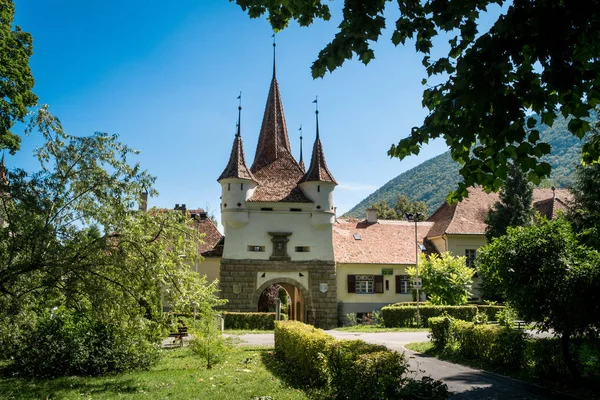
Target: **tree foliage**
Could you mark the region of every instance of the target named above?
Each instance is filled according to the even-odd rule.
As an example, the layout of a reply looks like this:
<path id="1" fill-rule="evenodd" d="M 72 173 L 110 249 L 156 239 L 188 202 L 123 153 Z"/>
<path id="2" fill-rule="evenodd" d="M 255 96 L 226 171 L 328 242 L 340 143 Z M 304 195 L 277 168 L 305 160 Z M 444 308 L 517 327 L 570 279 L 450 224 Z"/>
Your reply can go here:
<path id="1" fill-rule="evenodd" d="M 421 214 L 417 221 L 422 221 L 427 219 L 427 205 L 422 201 L 410 201 L 405 195 L 398 194 L 396 202 L 392 208 L 388 205 L 387 201 L 383 200 L 378 203 L 372 205 L 372 208 L 377 209 L 377 216 L 379 219 L 392 220 L 405 220 L 407 214 L 411 214 L 416 215 L 417 213 Z"/>
<path id="2" fill-rule="evenodd" d="M 512 163 L 509 166 L 509 172 L 506 181 L 499 194 L 500 201 L 496 202 L 489 211 L 486 220 L 486 237 L 489 242 L 494 238 L 505 235 L 508 227 L 523 226 L 530 224 L 533 216 L 532 202 L 533 198 L 533 189 L 519 167 Z"/>
<path id="3" fill-rule="evenodd" d="M 578 237 L 581 242 L 600 250 L 600 164 L 592 164 L 587 166 L 579 165 L 576 171 L 574 183 L 571 188 L 573 199 L 568 215 L 568 219 L 572 223 L 575 232 L 578 232 Z M 596 123 L 590 139 L 600 137 L 600 123 Z"/>
<path id="4" fill-rule="evenodd" d="M 536 322 L 543 331 L 552 330 L 561 335 L 564 355 L 573 372 L 574 364 L 568 352 L 570 336 L 592 332 L 600 325 L 600 253 L 579 244 L 568 222 L 562 218 L 549 221 L 541 217 L 537 223 L 526 227 L 509 228 L 506 235 L 498 238 L 480 249 L 478 257 L 479 271 L 486 277 L 494 276 L 502 286 L 508 300 L 515 308 L 523 319 L 529 322 Z"/>
<path id="5" fill-rule="evenodd" d="M 20 148 L 20 137 L 10 131 L 16 121 L 23 122 L 28 112 L 28 107 L 34 106 L 37 102 L 37 98 L 33 92 L 34 80 L 29 65 L 29 58 L 33 54 L 32 39 L 30 34 L 22 31 L 20 27 L 14 25 L 14 18 L 15 6 L 12 0 L 0 0 L 0 138 L 0 150 L 7 149 L 13 154 Z"/>
<path id="6" fill-rule="evenodd" d="M 466 257 L 457 257 L 448 252 L 444 252 L 440 256 L 436 254 L 432 254 L 428 257 L 422 255 L 419 259 L 419 276 L 422 280 L 422 289 L 427 293 L 427 297 L 430 302 L 435 305 L 462 305 L 466 303 L 471 295 L 470 291 L 472 283 L 472 278 L 475 272 L 474 270 L 466 265 Z M 409 267 L 406 272 L 414 278 L 416 277 L 416 267 Z"/>
<path id="7" fill-rule="evenodd" d="M 534 183 L 550 175 L 550 164 L 539 159 L 550 152 L 550 146 L 541 140 L 530 111 L 540 115 L 542 122 L 550 127 L 559 114 L 572 117 L 568 125 L 569 132 L 581 139 L 589 129 L 590 111 L 600 103 L 600 83 L 597 78 L 600 55 L 600 0 L 584 0 L 577 2 L 546 0 L 468 0 L 398 1 L 400 16 L 392 25 L 386 21 L 386 0 L 369 1 L 345 0 L 343 10 L 343 19 L 335 36 L 319 54 L 312 66 L 313 77 L 322 77 L 355 56 L 366 65 L 375 57 L 371 44 L 381 38 L 384 28 L 391 28 L 391 40 L 394 45 L 413 43 L 416 51 L 423 54 L 423 62 L 427 75 L 422 104 L 430 111 L 422 125 L 414 128 L 408 137 L 391 146 L 388 155 L 402 159 L 412 154 L 418 154 L 421 146 L 438 137 L 443 137 L 450 148 L 453 159 L 463 164 L 460 170 L 463 180 L 450 199 L 455 200 L 467 195 L 467 187 L 479 184 L 490 190 L 499 190 L 508 173 L 508 159 L 517 163 Z M 330 20 L 329 7 L 320 0 L 236 0 L 237 4 L 253 18 L 267 13 L 273 29 L 284 29 L 292 19 L 302 26 L 309 26 L 316 19 Z M 507 7 L 487 31 L 481 29 L 480 17 L 494 4 Z M 600 161 L 600 138 L 584 145 L 582 158 L 586 162 Z M 435 40 L 449 38 L 446 56 L 431 58 Z"/>
<path id="8" fill-rule="evenodd" d="M 0 337 L 1 354 L 7 357 L 19 351 L 20 343 L 27 343 L 27 336 L 36 332 L 36 318 L 56 307 L 64 307 L 80 321 L 116 326 L 118 332 L 126 332 L 126 327 L 136 327 L 141 336 L 150 341 L 159 339 L 166 322 L 163 317 L 161 297 L 175 308 L 184 311 L 206 304 L 216 304 L 214 289 L 188 267 L 187 262 L 197 257 L 195 251 L 198 238 L 194 234 L 193 223 L 180 212 L 156 210 L 147 213 L 133 210 L 143 190 L 156 193 L 152 188 L 153 177 L 129 160 L 137 152 L 118 141 L 116 136 L 98 133 L 88 137 L 75 137 L 64 132 L 59 121 L 44 106 L 32 120 L 32 127 L 38 128 L 45 142 L 35 151 L 41 170 L 32 173 L 19 169 L 8 172 L 8 182 L 0 183 L 0 210 L 7 223 L 0 227 L 0 320 L 13 328 Z"/>

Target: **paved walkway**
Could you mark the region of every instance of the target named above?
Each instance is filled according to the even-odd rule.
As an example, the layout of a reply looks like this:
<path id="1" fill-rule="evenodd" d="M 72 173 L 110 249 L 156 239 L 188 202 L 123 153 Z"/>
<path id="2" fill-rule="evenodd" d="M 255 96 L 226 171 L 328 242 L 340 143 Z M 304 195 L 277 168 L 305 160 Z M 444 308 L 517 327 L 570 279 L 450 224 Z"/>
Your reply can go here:
<path id="1" fill-rule="evenodd" d="M 452 394 L 451 399 L 504 400 L 526 400 L 571 399 L 568 395 L 551 391 L 498 375 L 448 362 L 413 352 L 404 348 L 405 344 L 413 342 L 427 341 L 428 332 L 396 332 L 374 333 L 356 333 L 331 330 L 326 332 L 339 339 L 360 339 L 370 343 L 386 345 L 390 349 L 397 350 L 405 353 L 416 378 L 428 376 L 445 382 Z M 248 345 L 260 345 L 271 346 L 275 344 L 273 334 L 251 334 L 237 336 Z"/>

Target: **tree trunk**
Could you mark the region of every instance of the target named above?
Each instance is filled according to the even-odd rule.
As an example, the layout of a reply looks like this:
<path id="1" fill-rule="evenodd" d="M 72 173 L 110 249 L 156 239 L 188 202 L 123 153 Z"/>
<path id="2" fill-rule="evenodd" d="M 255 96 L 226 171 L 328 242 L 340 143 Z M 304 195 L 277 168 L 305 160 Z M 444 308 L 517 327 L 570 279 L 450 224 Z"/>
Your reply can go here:
<path id="1" fill-rule="evenodd" d="M 578 369 L 577 364 L 574 360 L 571 354 L 570 349 L 570 340 L 571 332 L 567 331 L 562 333 L 561 340 L 561 347 L 563 358 L 570 373 L 573 378 L 577 378 L 580 376 L 580 372 Z"/>

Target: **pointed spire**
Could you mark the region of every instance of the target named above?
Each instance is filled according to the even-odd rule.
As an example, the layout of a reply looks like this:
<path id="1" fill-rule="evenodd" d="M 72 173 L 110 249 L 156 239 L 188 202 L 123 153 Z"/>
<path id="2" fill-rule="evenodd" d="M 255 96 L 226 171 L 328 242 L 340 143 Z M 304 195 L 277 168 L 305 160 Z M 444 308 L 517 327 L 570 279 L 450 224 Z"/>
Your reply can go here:
<path id="1" fill-rule="evenodd" d="M 303 161 L 303 138 L 302 133 L 303 135 L 302 126 L 301 124 L 299 129 L 300 133 L 300 153 L 299 164 L 303 172 L 307 171 L 306 170 L 305 165 Z"/>
<path id="2" fill-rule="evenodd" d="M 316 117 L 316 138 L 313 146 L 313 150 L 311 159 L 311 163 L 308 170 L 302 178 L 299 183 L 315 181 L 322 182 L 329 182 L 337 184 L 333 176 L 327 167 L 319 135 L 318 118 L 319 111 L 318 110 L 318 98 L 313 101 L 316 105 L 316 109 L 315 113 Z"/>
<path id="3" fill-rule="evenodd" d="M 273 79 L 275 79 L 276 73 L 276 47 L 275 34 L 274 32 L 272 36 L 273 40 Z"/>
<path id="4" fill-rule="evenodd" d="M 254 161 L 251 168 L 252 172 L 254 173 L 266 166 L 271 164 L 276 160 L 286 155 L 293 158 L 291 155 L 291 148 L 287 130 L 283 107 L 280 91 L 276 77 L 275 62 L 275 45 L 274 48 L 273 75 L 270 87 L 257 146 Z"/>
<path id="5" fill-rule="evenodd" d="M 218 181 L 228 178 L 248 179 L 256 182 L 257 181 L 250 170 L 248 168 L 245 161 L 245 157 L 241 135 L 241 91 L 238 97 L 240 101 L 238 108 L 238 114 L 237 131 L 235 136 L 233 145 L 228 164 L 223 172 L 218 179 Z"/>

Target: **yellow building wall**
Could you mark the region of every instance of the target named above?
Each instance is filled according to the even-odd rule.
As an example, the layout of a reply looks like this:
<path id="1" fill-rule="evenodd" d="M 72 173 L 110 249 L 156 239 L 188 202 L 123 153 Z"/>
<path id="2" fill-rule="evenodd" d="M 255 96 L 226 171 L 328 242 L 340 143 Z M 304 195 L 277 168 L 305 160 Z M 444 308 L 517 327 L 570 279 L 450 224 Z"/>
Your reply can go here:
<path id="1" fill-rule="evenodd" d="M 448 249 L 454 256 L 465 256 L 465 250 L 470 249 L 475 249 L 477 255 L 479 247 L 486 245 L 487 241 L 486 236 L 482 234 L 472 235 L 446 235 Z M 481 279 L 478 275 L 473 280 L 472 291 L 472 297 L 482 301 L 480 287 Z"/>
<path id="2" fill-rule="evenodd" d="M 220 270 L 221 258 L 212 257 L 214 258 L 206 258 L 198 263 L 193 267 L 196 272 L 202 275 L 206 275 L 208 283 L 212 282 L 216 279 L 218 279 L 220 274 Z"/>
<path id="3" fill-rule="evenodd" d="M 406 301 L 412 301 L 412 296 L 410 293 L 404 294 L 396 293 L 395 275 L 407 275 L 406 268 L 412 265 L 384 264 L 344 264 L 338 263 L 336 266 L 338 301 L 342 301 L 346 304 L 358 303 L 389 304 Z M 367 275 L 382 275 L 382 269 L 393 269 L 393 275 L 384 275 L 384 293 L 360 294 L 352 293 L 348 293 L 348 289 L 347 276 L 364 274 Z M 389 290 L 385 290 L 386 280 L 389 280 Z"/>

